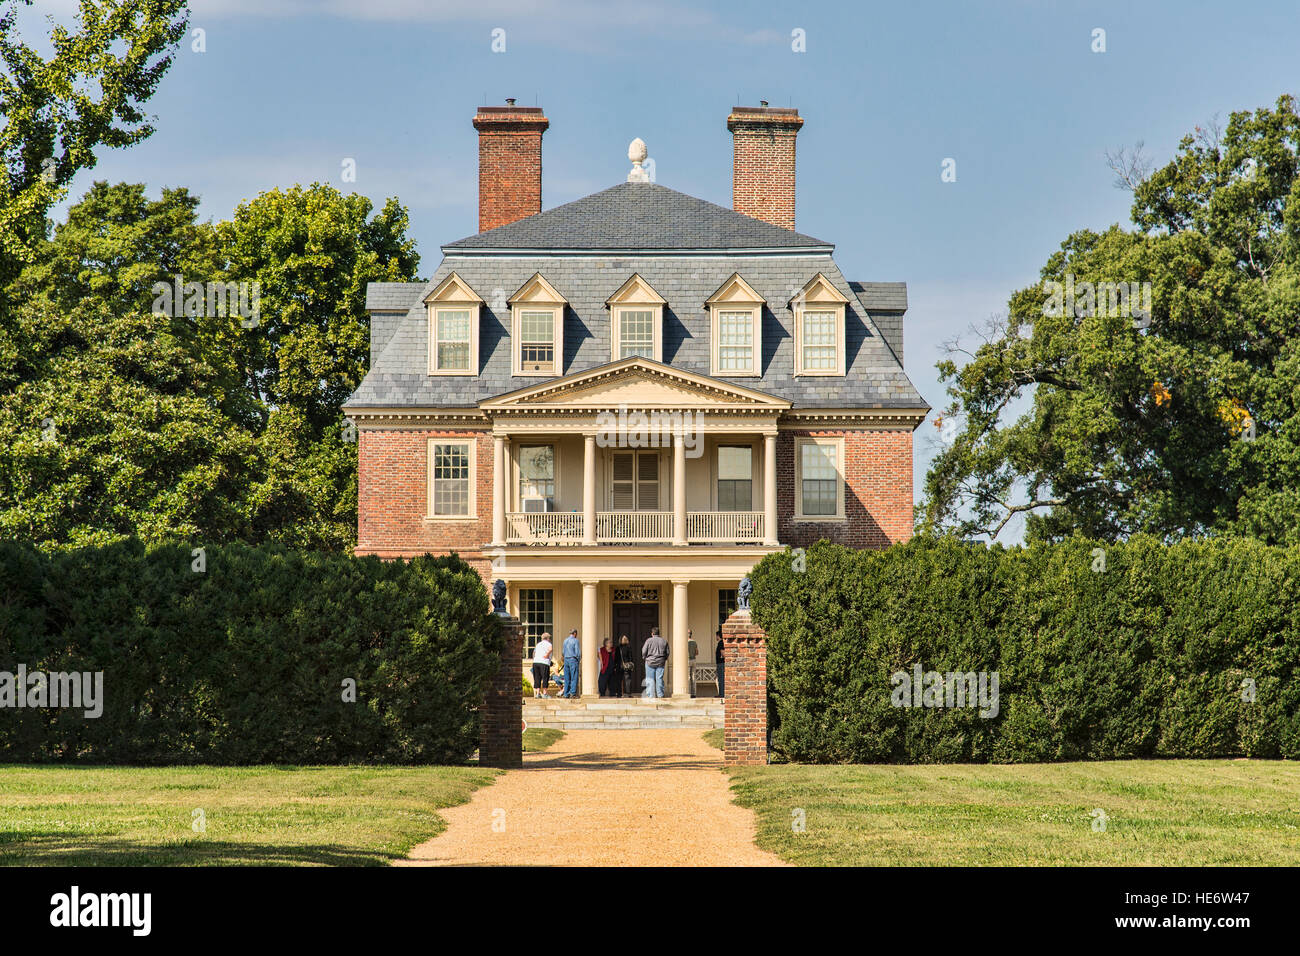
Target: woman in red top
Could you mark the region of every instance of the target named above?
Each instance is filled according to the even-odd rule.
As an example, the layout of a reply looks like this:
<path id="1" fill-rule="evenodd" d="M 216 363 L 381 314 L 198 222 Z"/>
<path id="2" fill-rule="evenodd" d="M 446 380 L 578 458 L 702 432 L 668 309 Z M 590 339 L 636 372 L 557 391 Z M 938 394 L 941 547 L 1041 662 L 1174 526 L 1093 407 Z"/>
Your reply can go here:
<path id="1" fill-rule="evenodd" d="M 613 686 L 611 682 L 615 678 L 613 665 L 615 657 L 612 640 L 607 637 L 603 641 L 599 651 L 600 669 L 598 682 L 599 686 L 599 697 L 611 696 Z"/>

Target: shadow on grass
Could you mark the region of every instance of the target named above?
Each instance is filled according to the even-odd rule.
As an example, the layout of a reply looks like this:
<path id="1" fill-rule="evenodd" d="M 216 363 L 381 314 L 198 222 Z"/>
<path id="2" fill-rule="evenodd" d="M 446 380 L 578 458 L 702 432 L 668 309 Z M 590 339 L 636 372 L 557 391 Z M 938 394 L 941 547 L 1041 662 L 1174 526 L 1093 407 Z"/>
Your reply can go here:
<path id="1" fill-rule="evenodd" d="M 182 843 L 149 843 L 108 839 L 90 834 L 62 831 L 56 832 L 11 832 L 0 834 L 0 866 L 228 866 L 251 865 L 280 866 L 382 866 L 399 857 L 379 852 L 365 852 L 339 844 L 311 844 L 281 845 L 212 841 L 199 839 Z"/>
<path id="2" fill-rule="evenodd" d="M 590 752 L 559 755 L 547 758 L 530 760 L 524 766 L 524 770 L 622 770 L 653 771 L 665 769 L 678 770 L 697 770 L 716 769 L 721 765 L 718 760 L 683 754 L 644 755 L 626 756 L 611 752 Z"/>

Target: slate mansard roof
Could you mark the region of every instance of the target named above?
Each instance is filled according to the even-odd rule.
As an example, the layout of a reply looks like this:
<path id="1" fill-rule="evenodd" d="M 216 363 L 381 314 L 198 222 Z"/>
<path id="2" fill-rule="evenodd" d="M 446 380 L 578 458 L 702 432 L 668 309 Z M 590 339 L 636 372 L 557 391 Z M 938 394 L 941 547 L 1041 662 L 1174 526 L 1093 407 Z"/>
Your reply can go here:
<path id="1" fill-rule="evenodd" d="M 563 375 L 585 371 L 611 362 L 611 314 L 604 302 L 635 272 L 668 301 L 663 311 L 663 360 L 666 365 L 710 376 L 710 315 L 704 303 L 733 273 L 739 273 L 767 303 L 762 318 L 762 377 L 719 378 L 791 401 L 794 408 L 927 408 L 902 368 L 902 317 L 907 307 L 905 283 L 848 283 L 834 262 L 832 245 L 652 183 L 627 183 L 442 247 L 445 259 L 425 283 L 370 283 L 365 304 L 371 315 L 371 370 L 347 404 L 349 408 L 465 407 L 540 381 L 535 377 L 512 377 L 507 298 L 538 272 L 565 298 Z M 791 298 L 819 271 L 846 297 L 846 377 L 795 377 Z M 480 367 L 478 376 L 428 376 L 428 321 L 424 298 L 453 271 L 483 299 L 479 336 Z"/>

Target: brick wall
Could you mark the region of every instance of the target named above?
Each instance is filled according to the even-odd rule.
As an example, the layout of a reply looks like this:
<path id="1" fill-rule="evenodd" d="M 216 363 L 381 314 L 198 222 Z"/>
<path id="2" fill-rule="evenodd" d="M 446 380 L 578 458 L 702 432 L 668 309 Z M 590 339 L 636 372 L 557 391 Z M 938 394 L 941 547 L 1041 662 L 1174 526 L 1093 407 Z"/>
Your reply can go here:
<path id="1" fill-rule="evenodd" d="M 796 136 L 803 122 L 795 109 L 736 107 L 728 117 L 727 125 L 733 136 L 733 207 L 735 211 L 791 230 L 795 229 Z"/>
<path id="2" fill-rule="evenodd" d="M 477 568 L 490 588 L 490 561 L 482 549 L 491 540 L 493 440 L 487 431 L 363 430 L 359 432 L 359 512 L 357 553 L 393 558 L 455 551 Z M 803 548 L 823 538 L 857 548 L 877 548 L 910 538 L 912 529 L 912 435 L 908 431 L 838 429 L 781 431 L 777 439 L 778 541 Z M 845 451 L 845 520 L 837 522 L 795 521 L 795 440 L 804 437 L 842 437 Z M 426 521 L 428 446 L 429 438 L 466 438 L 476 442 L 476 519 Z"/>
<path id="3" fill-rule="evenodd" d="M 823 538 L 854 548 L 879 548 L 910 539 L 913 526 L 912 469 L 912 433 L 903 430 L 836 429 L 781 431 L 777 438 L 778 539 L 781 543 L 803 548 Z M 844 447 L 845 521 L 821 521 L 794 520 L 796 496 L 795 439 L 828 437 L 842 438 Z"/>
<path id="4" fill-rule="evenodd" d="M 487 431 L 383 430 L 360 429 L 358 436 L 358 497 L 359 501 L 357 554 L 372 554 L 388 558 L 455 551 L 476 567 L 490 588 L 490 562 L 481 549 L 491 540 L 493 439 Z M 428 501 L 428 442 L 430 438 L 467 439 L 476 442 L 475 478 L 476 516 L 473 520 L 426 520 Z"/>
<path id="5" fill-rule="evenodd" d="M 549 124 L 541 109 L 511 106 L 502 107 L 480 107 L 472 123 L 479 132 L 479 231 L 483 232 L 538 213 L 542 207 L 542 136 Z"/>
<path id="6" fill-rule="evenodd" d="M 767 735 L 767 641 L 765 632 L 751 621 L 748 610 L 737 610 L 722 626 L 724 647 L 725 675 L 724 758 L 725 765 L 766 765 L 768 758 Z"/>
<path id="7" fill-rule="evenodd" d="M 517 617 L 503 618 L 503 631 L 506 639 L 497 671 L 491 679 L 481 711 L 479 763 L 484 766 L 514 768 L 522 766 L 522 707 L 522 683 L 520 675 L 520 661 L 523 656 L 523 628 Z"/>

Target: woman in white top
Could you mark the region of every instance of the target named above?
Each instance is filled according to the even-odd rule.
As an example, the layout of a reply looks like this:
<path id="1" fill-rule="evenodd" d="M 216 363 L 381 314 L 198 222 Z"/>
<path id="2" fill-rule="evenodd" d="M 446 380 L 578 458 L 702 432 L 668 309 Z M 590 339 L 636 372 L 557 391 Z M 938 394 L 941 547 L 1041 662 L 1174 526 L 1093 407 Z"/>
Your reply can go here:
<path id="1" fill-rule="evenodd" d="M 532 666 L 534 693 L 534 698 L 551 698 L 548 692 L 553 646 L 551 642 L 549 632 L 544 632 L 540 637 L 535 649 Z"/>

